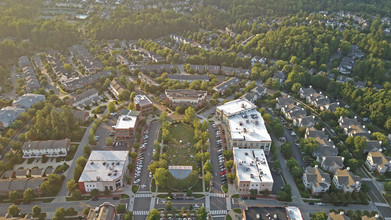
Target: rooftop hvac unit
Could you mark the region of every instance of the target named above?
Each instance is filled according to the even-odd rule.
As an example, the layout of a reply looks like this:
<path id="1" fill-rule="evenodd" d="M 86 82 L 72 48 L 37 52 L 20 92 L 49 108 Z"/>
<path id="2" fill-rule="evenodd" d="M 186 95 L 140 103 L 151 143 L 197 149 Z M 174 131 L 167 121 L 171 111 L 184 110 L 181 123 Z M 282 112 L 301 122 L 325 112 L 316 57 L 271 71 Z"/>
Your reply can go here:
<path id="1" fill-rule="evenodd" d="M 254 178 L 254 176 L 251 172 L 250 177 L 253 178 Z"/>
<path id="2" fill-rule="evenodd" d="M 95 163 L 92 161 L 91 160 L 90 165 L 93 165 Z"/>
<path id="3" fill-rule="evenodd" d="M 106 175 L 111 176 L 113 174 L 110 172 Z"/>

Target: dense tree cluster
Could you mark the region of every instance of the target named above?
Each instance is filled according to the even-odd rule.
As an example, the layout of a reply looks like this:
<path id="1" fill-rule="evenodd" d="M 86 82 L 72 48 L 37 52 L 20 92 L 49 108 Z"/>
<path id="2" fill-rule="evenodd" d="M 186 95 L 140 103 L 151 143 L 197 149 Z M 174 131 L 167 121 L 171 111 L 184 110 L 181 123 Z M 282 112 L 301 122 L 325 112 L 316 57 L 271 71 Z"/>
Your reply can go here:
<path id="1" fill-rule="evenodd" d="M 91 17 L 89 25 L 87 26 L 93 38 L 98 39 L 120 39 L 135 40 L 141 38 L 155 38 L 187 30 L 196 30 L 197 25 L 183 15 L 169 10 L 163 12 L 159 9 L 149 9 L 138 12 L 136 12 L 120 7 L 112 12 L 109 19 L 103 18 L 97 15 Z"/>

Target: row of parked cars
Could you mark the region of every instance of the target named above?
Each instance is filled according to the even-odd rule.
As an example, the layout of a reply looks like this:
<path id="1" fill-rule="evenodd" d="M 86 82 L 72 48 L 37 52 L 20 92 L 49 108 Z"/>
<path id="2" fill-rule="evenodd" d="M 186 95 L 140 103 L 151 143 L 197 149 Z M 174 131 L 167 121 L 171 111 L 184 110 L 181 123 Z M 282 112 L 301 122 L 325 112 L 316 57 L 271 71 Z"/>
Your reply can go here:
<path id="1" fill-rule="evenodd" d="M 139 155 L 139 157 L 136 165 L 135 176 L 134 184 L 136 184 L 140 182 L 140 178 L 143 166 L 144 156 L 144 152 L 141 152 Z M 149 136 L 148 137 L 149 130 L 149 126 L 147 126 L 144 132 L 143 141 L 143 143 L 140 149 L 143 150 L 145 150 L 147 147 L 147 143 Z M 149 176 L 151 177 L 151 172 Z"/>
<path id="2" fill-rule="evenodd" d="M 218 150 L 218 156 L 220 173 L 221 181 L 223 185 L 227 183 L 226 171 L 225 166 L 225 160 L 223 154 L 222 156 L 223 151 L 222 144 L 221 135 L 220 131 L 216 125 L 217 124 L 212 124 L 212 126 L 214 129 L 216 137 L 216 142 Z"/>

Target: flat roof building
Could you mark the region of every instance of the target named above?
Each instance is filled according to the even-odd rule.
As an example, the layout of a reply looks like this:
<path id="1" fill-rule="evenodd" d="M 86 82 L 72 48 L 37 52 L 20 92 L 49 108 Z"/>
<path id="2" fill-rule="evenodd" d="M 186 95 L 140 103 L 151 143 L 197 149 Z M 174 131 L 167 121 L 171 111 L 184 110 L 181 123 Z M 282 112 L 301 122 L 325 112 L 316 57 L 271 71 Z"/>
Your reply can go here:
<path id="1" fill-rule="evenodd" d="M 130 111 L 126 114 L 119 116 L 119 117 L 115 126 L 114 125 L 115 135 L 115 139 L 125 139 L 132 138 L 137 128 L 138 118 L 138 117 L 140 113 L 139 111 Z"/>
<path id="2" fill-rule="evenodd" d="M 267 190 L 270 192 L 272 191 L 273 183 L 274 183 L 267 161 L 264 150 L 260 149 L 245 149 L 233 148 L 234 161 L 234 165 L 237 179 L 236 186 L 239 194 L 249 194 L 251 190 L 256 190 L 260 192 Z"/>
<path id="3" fill-rule="evenodd" d="M 243 211 L 243 220 L 267 220 L 271 219 L 286 220 L 303 220 L 303 218 L 301 212 L 299 208 L 295 206 L 285 206 L 287 207 L 280 206 L 266 207 L 255 206 L 251 207 L 247 207 Z"/>
<path id="4" fill-rule="evenodd" d="M 123 178 L 126 172 L 127 166 L 129 162 L 128 157 L 128 151 L 92 151 L 89 158 L 79 179 L 78 184 L 82 193 L 92 192 L 90 190 L 97 189 L 102 192 L 106 190 L 115 191 L 119 190 L 124 185 Z"/>
<path id="5" fill-rule="evenodd" d="M 205 102 L 207 98 L 207 93 L 206 91 L 196 90 L 185 89 L 171 90 L 167 89 L 166 91 L 165 89 L 165 99 L 169 106 L 173 108 L 175 108 L 178 106 L 182 106 L 186 107 L 190 106 L 194 108 L 198 108 L 202 106 Z"/>
<path id="6" fill-rule="evenodd" d="M 152 101 L 147 97 L 149 96 L 139 94 L 135 96 L 133 102 L 136 110 L 141 112 L 142 117 L 143 116 L 147 116 L 153 113 L 153 105 Z"/>
<path id="7" fill-rule="evenodd" d="M 257 111 L 257 107 L 252 103 L 247 100 L 243 99 L 238 99 L 226 103 L 216 108 L 216 112 L 222 122 L 227 126 L 230 143 L 232 147 L 247 148 L 254 148 L 263 149 L 267 155 L 269 153 L 271 145 L 271 138 L 267 130 L 262 117 L 260 113 Z"/>

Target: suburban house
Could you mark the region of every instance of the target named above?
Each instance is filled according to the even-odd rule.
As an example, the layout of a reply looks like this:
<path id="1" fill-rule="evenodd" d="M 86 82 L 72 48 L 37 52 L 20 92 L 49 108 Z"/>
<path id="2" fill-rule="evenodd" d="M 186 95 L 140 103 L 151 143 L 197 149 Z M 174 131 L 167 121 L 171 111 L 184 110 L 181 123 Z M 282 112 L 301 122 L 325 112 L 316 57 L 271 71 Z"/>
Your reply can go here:
<path id="1" fill-rule="evenodd" d="M 366 143 L 366 150 L 365 148 L 364 153 L 373 152 L 374 152 L 378 151 L 382 149 L 382 141 L 372 140 L 367 140 Z"/>
<path id="2" fill-rule="evenodd" d="M 339 126 L 343 129 L 344 133 L 348 135 L 349 137 L 362 136 L 367 138 L 368 140 L 371 132 L 365 127 L 367 126 L 363 125 L 359 122 L 358 123 L 357 117 L 353 118 L 343 117 L 341 116 L 338 121 L 339 122 Z"/>
<path id="3" fill-rule="evenodd" d="M 142 74 L 138 74 L 140 75 L 138 76 L 140 80 L 149 85 L 155 86 L 157 87 L 161 85 L 158 83 L 150 77 L 145 74 L 141 73 Z"/>
<path id="4" fill-rule="evenodd" d="M 207 75 L 199 75 L 181 74 L 169 74 L 168 73 L 167 78 L 173 81 L 179 80 L 177 81 L 181 82 L 185 82 L 192 83 L 194 81 L 200 80 L 201 81 L 209 82 L 209 76 Z"/>
<path id="5" fill-rule="evenodd" d="M 317 158 L 317 162 L 319 162 L 322 169 L 333 173 L 338 169 L 343 169 L 344 166 L 344 162 L 343 164 L 345 158 L 340 156 L 318 156 Z"/>
<path id="6" fill-rule="evenodd" d="M 333 181 L 333 182 L 337 189 L 343 190 L 343 192 L 352 192 L 354 191 L 359 192 L 361 187 L 361 178 L 358 176 L 356 176 L 351 172 L 349 167 L 345 168 L 347 169 L 340 170 L 342 169 L 337 169 L 334 174 Z"/>
<path id="7" fill-rule="evenodd" d="M 66 138 L 67 139 L 60 140 L 38 141 L 34 141 L 24 142 L 23 147 L 22 145 L 23 158 L 40 158 L 44 155 L 47 157 L 65 157 L 70 148 L 71 143 L 70 139 Z"/>
<path id="8" fill-rule="evenodd" d="M 29 188 L 33 190 L 33 191 L 36 196 L 40 196 L 41 193 L 40 188 L 41 184 L 47 179 L 42 177 L 38 178 L 29 178 L 23 177 L 25 178 L 15 179 L 8 179 L 0 180 L 0 195 L 4 197 L 8 196 L 10 191 L 17 191 L 21 194 L 27 189 Z"/>
<path id="9" fill-rule="evenodd" d="M 30 170 L 30 177 L 35 178 L 43 177 L 43 176 L 45 172 L 45 170 L 43 169 L 34 168 Z"/>
<path id="10" fill-rule="evenodd" d="M 219 84 L 214 87 L 213 90 L 219 93 L 224 95 L 224 94 L 227 90 L 229 88 L 233 85 L 237 85 L 241 82 L 240 81 L 238 78 L 234 77 L 232 78 L 230 78 L 230 79 Z"/>
<path id="11" fill-rule="evenodd" d="M 91 208 L 87 216 L 86 215 L 86 220 L 113 220 L 118 218 L 117 215 L 116 206 L 108 202 L 104 202 L 104 203 L 99 206 L 100 207 Z"/>
<path id="12" fill-rule="evenodd" d="M 94 74 L 103 69 L 104 66 L 99 62 L 101 61 L 96 60 L 83 45 L 75 45 L 70 49 L 70 53 L 72 57 L 75 57 L 85 69 L 87 71 L 91 74 Z"/>
<path id="13" fill-rule="evenodd" d="M 347 75 L 351 73 L 353 69 L 355 62 L 353 58 L 346 56 L 344 57 L 343 57 L 338 68 L 338 71 L 343 74 Z"/>
<path id="14" fill-rule="evenodd" d="M 87 193 L 92 191 L 90 190 L 96 189 L 101 192 L 103 192 L 106 190 L 112 191 L 116 191 L 122 188 L 125 184 L 123 178 L 126 172 L 129 161 L 128 155 L 128 151 L 97 151 L 93 150 L 90 155 L 82 173 L 78 181 L 79 188 L 82 193 Z"/>
<path id="15" fill-rule="evenodd" d="M 326 111 L 335 112 L 338 107 L 340 107 L 340 103 L 338 102 L 332 102 L 334 103 L 330 103 L 325 105 L 321 105 L 320 108 L 321 111 Z"/>
<path id="16" fill-rule="evenodd" d="M 116 78 L 114 79 L 110 82 L 109 89 L 114 96 L 118 99 L 120 94 L 128 89 Z"/>
<path id="17" fill-rule="evenodd" d="M 197 90 L 184 89 L 172 90 L 167 89 L 166 91 L 165 89 L 165 99 L 167 103 L 170 107 L 175 109 L 178 106 L 182 106 L 186 109 L 189 105 L 195 109 L 203 106 L 207 99 L 207 91 Z"/>
<path id="18" fill-rule="evenodd" d="M 297 127 L 303 127 L 310 128 L 314 126 L 315 126 L 316 122 L 315 120 L 315 116 L 305 116 L 307 117 L 297 118 L 293 119 L 293 125 Z"/>
<path id="19" fill-rule="evenodd" d="M 285 75 L 284 71 L 282 71 L 274 73 L 273 77 L 271 78 L 276 79 L 277 79 L 279 83 L 282 83 L 280 84 L 284 83 L 285 79 Z"/>
<path id="20" fill-rule="evenodd" d="M 216 107 L 216 117 L 220 119 L 221 122 L 227 126 L 228 132 L 229 146 L 231 147 L 259 149 L 263 149 L 267 155 L 269 154 L 271 145 L 271 138 L 267 130 L 263 119 L 261 115 L 257 110 L 257 106 L 250 102 L 244 99 L 237 99 Z"/>
<path id="21" fill-rule="evenodd" d="M 350 218 L 343 213 L 345 212 L 336 213 L 334 212 L 330 212 L 328 215 L 328 216 L 327 220 L 350 220 Z"/>
<path id="22" fill-rule="evenodd" d="M 142 95 L 140 94 L 135 96 L 133 101 L 135 108 L 135 110 L 140 111 L 140 114 L 143 116 L 147 116 L 153 113 L 153 104 L 151 100 L 149 99 L 147 95 Z"/>
<path id="23" fill-rule="evenodd" d="M 36 94 L 30 93 L 26 94 L 23 94 L 25 95 L 19 97 L 13 102 L 13 106 L 20 108 L 29 109 L 35 104 L 43 101 L 46 99 L 45 95 Z"/>
<path id="24" fill-rule="evenodd" d="M 95 103 L 100 101 L 101 99 L 101 98 L 98 93 L 98 92 L 99 91 L 94 88 L 92 88 L 78 95 L 76 95 L 66 101 L 67 104 L 74 107 L 83 108 L 88 106 L 92 106 Z"/>
<path id="25" fill-rule="evenodd" d="M 290 120 L 292 121 L 296 119 L 303 118 L 307 116 L 307 113 L 305 109 L 298 106 L 294 106 L 293 108 L 289 109 L 281 108 L 281 111 L 283 111 L 285 118 Z"/>
<path id="26" fill-rule="evenodd" d="M 319 169 L 317 165 L 314 166 L 316 167 L 312 167 L 308 166 L 305 170 L 304 174 L 303 175 L 303 182 L 306 188 L 310 190 L 313 195 L 315 195 L 328 191 L 329 188 L 331 184 L 331 179 L 329 174 L 324 172 L 323 170 Z"/>
<path id="27" fill-rule="evenodd" d="M 368 168 L 372 171 L 376 171 L 381 174 L 383 174 L 386 172 L 390 171 L 391 163 L 391 157 L 388 157 L 384 155 L 381 151 L 377 151 L 375 152 L 369 152 L 365 163 Z"/>
<path id="28" fill-rule="evenodd" d="M 243 95 L 239 98 L 247 99 L 246 100 L 252 103 L 255 103 L 256 99 L 257 100 L 255 95 L 252 93 L 247 93 Z"/>
<path id="29" fill-rule="evenodd" d="M 266 87 L 262 86 L 263 85 L 259 85 L 257 86 L 253 89 L 251 91 L 252 94 L 255 94 L 253 95 L 257 98 L 255 99 L 259 99 L 261 98 L 265 95 L 267 94 Z"/>
<path id="30" fill-rule="evenodd" d="M 261 192 L 267 190 L 271 192 L 274 183 L 269 167 L 265 154 L 263 149 L 239 149 L 241 148 L 233 148 L 234 162 L 234 166 L 236 174 L 236 187 L 240 195 L 241 194 L 250 194 L 250 190 L 256 190 L 257 192 Z"/>
<path id="31" fill-rule="evenodd" d="M 295 105 L 295 101 L 289 96 L 285 97 L 280 97 L 276 98 L 277 103 L 276 104 L 276 109 L 286 108 L 293 107 Z"/>
<path id="32" fill-rule="evenodd" d="M 74 78 L 74 79 L 63 82 L 63 83 L 65 90 L 70 91 L 75 91 L 75 90 L 84 88 L 94 83 L 100 79 L 102 77 L 106 78 L 112 73 L 109 71 L 103 71 L 103 72 L 92 74 L 79 78 Z"/>
<path id="33" fill-rule="evenodd" d="M 115 126 L 114 125 L 115 137 L 116 140 L 133 138 L 133 136 L 137 130 L 138 120 L 140 112 L 138 111 L 128 111 L 127 113 L 120 116 L 119 117 Z"/>
<path id="34" fill-rule="evenodd" d="M 14 106 L 9 106 L 2 108 L 0 111 L 0 129 L 4 129 L 8 127 L 16 120 L 18 116 L 26 111 L 25 109 L 16 107 Z"/>
<path id="35" fill-rule="evenodd" d="M 305 87 L 300 88 L 299 93 L 300 98 L 304 99 L 308 99 L 306 98 L 308 97 L 312 94 L 314 94 L 317 92 L 312 88 L 311 84 L 308 88 L 303 88 Z"/>

